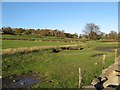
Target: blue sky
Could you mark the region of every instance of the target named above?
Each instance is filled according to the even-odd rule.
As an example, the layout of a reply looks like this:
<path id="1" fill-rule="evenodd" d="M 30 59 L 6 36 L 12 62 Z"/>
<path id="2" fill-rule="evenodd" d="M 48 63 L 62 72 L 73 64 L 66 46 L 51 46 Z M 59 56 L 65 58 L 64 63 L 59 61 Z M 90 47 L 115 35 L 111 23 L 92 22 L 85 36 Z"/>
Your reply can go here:
<path id="1" fill-rule="evenodd" d="M 84 28 L 84 27 L 86 24 L 87 23 L 95 23 L 95 24 L 100 26 L 101 27 L 101 31 L 104 32 L 108 33 L 109 32 L 112 30 L 118 31 L 118 3 L 116 2 L 102 2 L 104 3 L 96 2 L 74 2 L 33 2 L 5 2 L 3 3 L 2 4 L 2 26 L 18 27 L 27 28 L 31 28 L 38 29 L 36 28 L 44 29 L 42 28 L 58 29 L 63 30 L 66 32 L 72 33 L 76 33 L 80 34 Z"/>

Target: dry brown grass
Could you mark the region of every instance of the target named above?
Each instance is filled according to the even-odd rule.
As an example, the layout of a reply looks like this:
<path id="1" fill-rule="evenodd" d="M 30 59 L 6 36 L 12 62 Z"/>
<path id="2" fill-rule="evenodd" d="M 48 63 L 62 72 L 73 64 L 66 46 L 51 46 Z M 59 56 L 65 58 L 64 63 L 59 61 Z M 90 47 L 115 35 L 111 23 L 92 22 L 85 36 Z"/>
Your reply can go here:
<path id="1" fill-rule="evenodd" d="M 2 52 L 0 54 L 3 54 L 1 55 L 6 54 L 14 54 L 20 52 L 32 52 L 32 51 L 46 49 L 57 48 L 58 46 L 35 46 L 36 47 L 31 47 L 17 48 L 11 48 L 2 50 Z M 76 45 L 62 45 L 64 46 L 59 46 L 60 47 L 67 47 L 78 46 Z"/>
<path id="2" fill-rule="evenodd" d="M 118 44 L 118 42 L 103 42 L 106 44 Z"/>

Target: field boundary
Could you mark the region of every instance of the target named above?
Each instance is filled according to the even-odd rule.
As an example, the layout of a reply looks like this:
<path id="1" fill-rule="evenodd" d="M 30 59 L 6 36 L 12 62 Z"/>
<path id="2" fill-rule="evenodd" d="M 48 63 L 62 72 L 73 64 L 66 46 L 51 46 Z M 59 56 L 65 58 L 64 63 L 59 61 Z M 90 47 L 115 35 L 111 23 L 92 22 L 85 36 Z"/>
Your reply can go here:
<path id="1" fill-rule="evenodd" d="M 29 47 L 15 48 L 10 48 L 2 50 L 2 53 L 0 53 L 1 55 L 8 54 L 13 54 L 21 52 L 31 52 L 37 50 L 42 50 L 56 48 L 60 48 L 64 47 L 62 48 L 66 47 L 64 48 L 71 47 L 76 47 L 80 45 L 84 45 L 82 44 L 79 44 L 75 45 L 69 45 L 55 46 L 39 46 Z"/>

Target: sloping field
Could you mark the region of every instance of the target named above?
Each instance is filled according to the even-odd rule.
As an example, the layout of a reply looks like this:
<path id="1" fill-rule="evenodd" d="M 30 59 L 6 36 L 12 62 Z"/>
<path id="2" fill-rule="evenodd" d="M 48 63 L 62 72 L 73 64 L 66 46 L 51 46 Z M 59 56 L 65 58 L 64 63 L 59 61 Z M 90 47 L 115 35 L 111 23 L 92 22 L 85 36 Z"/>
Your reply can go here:
<path id="1" fill-rule="evenodd" d="M 86 42 L 84 48 L 80 50 L 63 50 L 63 49 L 58 52 L 53 52 L 53 49 L 44 50 L 44 49 L 36 51 L 37 52 L 21 53 L 17 53 L 13 55 L 3 55 L 3 68 L 2 66 L 3 72 L 3 77 L 6 78 L 13 78 L 12 80 L 16 79 L 14 77 L 14 76 L 21 75 L 27 75 L 27 73 L 31 72 L 37 74 L 38 77 L 41 77 L 41 74 L 44 78 L 45 79 L 41 82 L 35 85 L 30 86 L 30 87 L 34 87 L 39 88 L 37 87 L 48 88 L 77 88 L 78 86 L 78 68 L 81 68 L 82 74 L 82 78 L 81 87 L 84 86 L 89 85 L 93 79 L 93 78 L 97 77 L 101 74 L 102 70 L 102 55 L 105 54 L 106 56 L 106 58 L 105 63 L 106 61 L 105 67 L 107 67 L 113 63 L 114 57 L 114 49 L 116 48 L 106 48 L 111 50 L 111 52 L 107 51 L 101 51 L 94 48 L 99 47 L 106 47 L 117 46 L 117 44 L 109 45 L 99 42 Z M 5 87 L 9 85 L 3 85 Z M 20 80 L 19 78 L 18 82 Z"/>
<path id="2" fill-rule="evenodd" d="M 83 44 L 82 42 L 57 42 L 43 41 L 28 41 L 18 40 L 20 41 L 16 40 L 3 40 L 2 43 L 2 49 L 13 48 L 26 47 L 40 46 L 57 46 L 66 45 L 70 45 Z"/>

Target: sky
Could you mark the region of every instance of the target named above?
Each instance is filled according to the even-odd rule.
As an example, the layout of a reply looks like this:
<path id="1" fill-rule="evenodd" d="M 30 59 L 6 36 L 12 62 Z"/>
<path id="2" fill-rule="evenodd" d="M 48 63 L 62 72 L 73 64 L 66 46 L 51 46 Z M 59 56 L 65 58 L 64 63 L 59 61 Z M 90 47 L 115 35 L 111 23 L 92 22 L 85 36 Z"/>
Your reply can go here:
<path id="1" fill-rule="evenodd" d="M 2 2 L 119 2 L 119 0 L 2 0 Z"/>
<path id="2" fill-rule="evenodd" d="M 118 3 L 116 2 L 75 2 L 3 2 L 2 5 L 2 26 L 0 27 L 9 26 L 15 28 L 19 27 L 23 28 L 46 29 L 46 28 L 51 29 L 56 29 L 63 30 L 68 33 L 79 33 L 77 34 L 83 33 L 82 31 L 87 23 L 94 23 L 99 26 L 100 26 L 100 29 L 102 32 L 109 33 L 111 30 L 118 31 Z"/>

